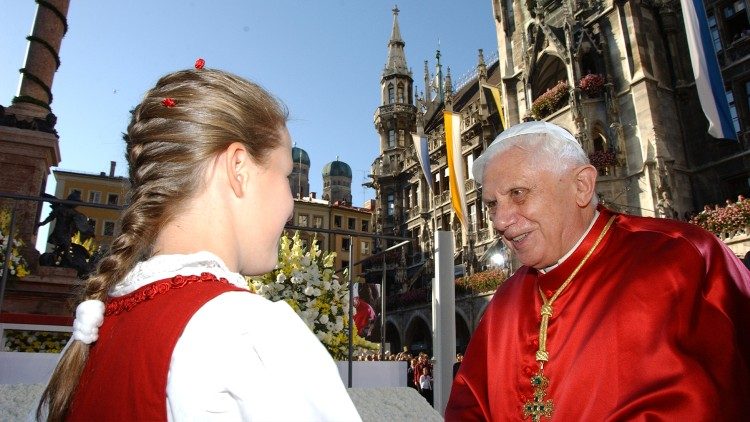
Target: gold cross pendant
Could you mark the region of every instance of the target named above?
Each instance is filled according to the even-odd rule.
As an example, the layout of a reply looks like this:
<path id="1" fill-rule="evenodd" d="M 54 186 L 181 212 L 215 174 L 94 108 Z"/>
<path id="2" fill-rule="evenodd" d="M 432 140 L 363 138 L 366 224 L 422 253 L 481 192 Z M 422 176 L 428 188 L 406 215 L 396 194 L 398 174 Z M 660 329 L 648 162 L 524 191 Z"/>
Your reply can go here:
<path id="1" fill-rule="evenodd" d="M 550 419 L 554 408 L 553 403 L 551 399 L 545 401 L 544 398 L 549 381 L 540 370 L 537 374 L 531 377 L 531 384 L 534 389 L 533 400 L 527 401 L 523 406 L 523 410 L 524 420 L 530 416 L 533 422 L 540 422 L 542 415 Z"/>

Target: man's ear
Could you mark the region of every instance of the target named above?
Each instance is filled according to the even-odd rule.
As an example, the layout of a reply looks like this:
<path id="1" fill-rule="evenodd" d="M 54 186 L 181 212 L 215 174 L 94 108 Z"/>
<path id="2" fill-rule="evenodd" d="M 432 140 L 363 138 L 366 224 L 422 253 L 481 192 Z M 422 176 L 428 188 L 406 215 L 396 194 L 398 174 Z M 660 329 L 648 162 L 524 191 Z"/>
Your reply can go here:
<path id="1" fill-rule="evenodd" d="M 597 175 L 598 173 L 595 167 L 591 165 L 586 165 L 576 168 L 574 172 L 575 194 L 576 202 L 579 207 L 584 207 L 588 206 L 595 192 L 595 187 Z"/>
<path id="2" fill-rule="evenodd" d="M 233 142 L 227 149 L 225 153 L 223 163 L 225 170 L 227 179 L 231 188 L 236 196 L 240 197 L 244 196 L 249 179 L 251 174 L 250 170 L 253 164 L 251 157 L 248 153 L 246 148 L 241 142 Z"/>

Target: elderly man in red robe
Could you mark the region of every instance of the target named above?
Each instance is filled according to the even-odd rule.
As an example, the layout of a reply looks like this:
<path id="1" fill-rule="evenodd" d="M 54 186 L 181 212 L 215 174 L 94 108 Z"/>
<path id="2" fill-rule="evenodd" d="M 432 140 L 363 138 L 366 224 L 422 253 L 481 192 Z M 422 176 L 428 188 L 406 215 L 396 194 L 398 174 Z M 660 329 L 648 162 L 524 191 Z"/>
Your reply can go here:
<path id="1" fill-rule="evenodd" d="M 494 227 L 524 265 L 497 290 L 471 340 L 451 392 L 445 415 L 446 420 L 552 420 L 556 421 L 651 420 L 709 421 L 750 420 L 750 272 L 717 237 L 697 227 L 673 220 L 638 217 L 616 213 L 596 204 L 595 185 L 597 173 L 578 143 L 567 131 L 548 122 L 528 122 L 511 127 L 500 135 L 474 163 L 474 176 L 482 186 L 482 197 Z"/>

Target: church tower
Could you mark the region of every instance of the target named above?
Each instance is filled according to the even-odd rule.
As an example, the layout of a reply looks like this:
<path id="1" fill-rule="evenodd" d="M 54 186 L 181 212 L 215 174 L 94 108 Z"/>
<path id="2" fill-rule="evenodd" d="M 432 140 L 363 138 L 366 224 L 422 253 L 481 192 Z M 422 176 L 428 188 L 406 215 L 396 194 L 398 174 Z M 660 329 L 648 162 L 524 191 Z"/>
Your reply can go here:
<path id="1" fill-rule="evenodd" d="M 404 186 L 409 180 L 402 170 L 411 144 L 411 133 L 416 131 L 416 108 L 414 104 L 414 93 L 412 73 L 407 65 L 404 49 L 405 43 L 401 37 L 398 20 L 399 9 L 394 6 L 392 31 L 388 44 L 388 56 L 380 79 L 381 103 L 374 115 L 374 124 L 380 138 L 380 154 L 373 163 L 372 174 L 372 186 L 376 192 L 376 231 L 382 234 L 393 235 L 403 235 L 405 230 L 404 221 L 400 221 L 403 207 L 408 207 L 402 194 Z"/>
<path id="2" fill-rule="evenodd" d="M 298 198 L 307 197 L 309 194 L 309 175 L 310 161 L 308 153 L 304 150 L 295 146 L 292 150 L 293 169 L 290 178 L 290 185 L 292 194 L 294 198 Z"/>
<path id="3" fill-rule="evenodd" d="M 351 204 L 352 200 L 351 190 L 352 174 L 350 166 L 344 162 L 340 161 L 338 157 L 335 161 L 328 163 L 323 167 L 322 174 L 324 184 L 323 193 L 323 199 L 328 201 L 332 204 L 336 202 Z"/>

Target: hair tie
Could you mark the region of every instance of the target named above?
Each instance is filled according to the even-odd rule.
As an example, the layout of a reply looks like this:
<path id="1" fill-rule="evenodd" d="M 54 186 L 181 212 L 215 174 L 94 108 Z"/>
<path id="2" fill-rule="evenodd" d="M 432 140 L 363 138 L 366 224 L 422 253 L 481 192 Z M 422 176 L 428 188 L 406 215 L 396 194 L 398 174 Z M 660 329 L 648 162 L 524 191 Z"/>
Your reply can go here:
<path id="1" fill-rule="evenodd" d="M 195 63 L 195 68 L 198 69 L 203 69 L 205 65 L 205 60 L 202 58 L 198 58 Z"/>
<path id="2" fill-rule="evenodd" d="M 175 106 L 176 104 L 175 100 L 171 98 L 164 98 L 161 103 L 162 103 L 162 105 L 168 108 L 171 108 Z"/>
<path id="3" fill-rule="evenodd" d="M 73 324 L 73 333 L 71 339 L 81 341 L 86 344 L 89 345 L 98 339 L 98 329 L 103 323 L 105 308 L 105 304 L 99 300 L 87 300 L 80 303 L 76 309 L 76 317 Z"/>

